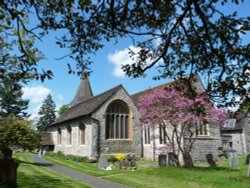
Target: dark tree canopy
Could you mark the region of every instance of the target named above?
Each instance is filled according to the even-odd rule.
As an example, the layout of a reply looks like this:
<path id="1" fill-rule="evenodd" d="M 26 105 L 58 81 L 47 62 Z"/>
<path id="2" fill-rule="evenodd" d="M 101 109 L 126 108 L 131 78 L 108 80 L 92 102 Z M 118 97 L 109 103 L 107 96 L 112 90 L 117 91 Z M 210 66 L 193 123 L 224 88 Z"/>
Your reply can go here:
<path id="1" fill-rule="evenodd" d="M 49 94 L 44 100 L 40 109 L 38 113 L 39 117 L 37 124 L 37 129 L 40 131 L 46 131 L 48 126 L 52 123 L 53 123 L 56 118 L 55 111 L 56 106 L 53 100 L 51 95 Z"/>
<path id="2" fill-rule="evenodd" d="M 159 74 L 155 76 L 155 79 L 170 77 L 175 78 L 180 78 L 193 73 L 198 73 L 207 79 L 208 94 L 215 100 L 224 104 L 229 105 L 235 102 L 235 98 L 239 96 L 242 102 L 249 94 L 250 70 L 249 66 L 250 56 L 250 44 L 241 40 L 242 36 L 250 31 L 250 17 L 243 18 L 238 16 L 237 12 L 222 12 L 219 7 L 227 5 L 230 1 L 233 5 L 244 6 L 244 0 L 176 0 L 172 1 L 154 0 L 99 0 L 95 1 L 85 0 L 56 0 L 50 1 L 32 0 L 28 1 L 24 0 L 2 0 L 0 4 L 0 32 L 1 40 L 5 41 L 6 36 L 16 43 L 20 54 L 16 56 L 19 60 L 18 69 L 18 74 L 28 73 L 42 79 L 53 76 L 51 72 L 37 72 L 36 68 L 39 58 L 35 57 L 39 52 L 32 40 L 39 40 L 51 30 L 64 30 L 65 34 L 57 38 L 57 44 L 63 48 L 68 48 L 71 52 L 67 55 L 78 63 L 76 69 L 72 69 L 69 64 L 69 72 L 76 70 L 81 72 L 88 67 L 90 63 L 89 55 L 104 47 L 105 42 L 113 39 L 117 40 L 121 37 L 130 37 L 136 46 L 141 48 L 137 55 L 131 50 L 130 55 L 135 58 L 135 63 L 131 65 L 124 65 L 123 69 L 128 76 L 135 77 L 145 76 L 148 70 L 153 67 L 157 67 Z M 27 21 L 30 16 L 37 18 L 37 24 L 31 28 Z M 0 66 L 0 73 L 4 71 L 4 64 Z"/>
<path id="3" fill-rule="evenodd" d="M 21 148 L 25 149 L 32 150 L 39 147 L 40 142 L 40 137 L 30 127 L 31 122 L 27 120 L 21 120 L 20 118 L 16 118 L 15 116 L 10 115 L 0 120 L 0 151 L 9 148 L 13 149 L 14 148 Z"/>
<path id="4" fill-rule="evenodd" d="M 29 102 L 29 100 L 25 100 L 22 98 L 23 94 L 23 92 L 20 84 L 15 81 L 16 80 L 10 80 L 5 78 L 0 80 L 0 119 L 12 115 L 19 118 L 20 119 L 24 119 L 28 117 L 29 117 L 29 115 L 26 110 L 27 110 Z"/>

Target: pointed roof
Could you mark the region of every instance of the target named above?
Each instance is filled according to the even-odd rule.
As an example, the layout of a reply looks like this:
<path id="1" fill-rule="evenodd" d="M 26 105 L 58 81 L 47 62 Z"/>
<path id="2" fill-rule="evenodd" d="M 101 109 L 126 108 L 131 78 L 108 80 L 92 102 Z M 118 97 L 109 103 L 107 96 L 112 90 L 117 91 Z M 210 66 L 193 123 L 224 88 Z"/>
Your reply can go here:
<path id="1" fill-rule="evenodd" d="M 93 97 L 92 89 L 91 88 L 88 77 L 87 72 L 84 72 L 79 86 L 75 96 L 70 104 L 70 106 L 73 106 L 77 104 L 87 100 Z"/>
<path id="2" fill-rule="evenodd" d="M 80 117 L 87 116 L 94 112 L 106 101 L 111 97 L 118 91 L 121 89 L 123 89 L 125 90 L 122 85 L 119 85 L 107 91 L 89 99 L 70 107 L 68 110 L 59 117 L 56 120 L 52 125 L 54 125 L 67 121 Z"/>

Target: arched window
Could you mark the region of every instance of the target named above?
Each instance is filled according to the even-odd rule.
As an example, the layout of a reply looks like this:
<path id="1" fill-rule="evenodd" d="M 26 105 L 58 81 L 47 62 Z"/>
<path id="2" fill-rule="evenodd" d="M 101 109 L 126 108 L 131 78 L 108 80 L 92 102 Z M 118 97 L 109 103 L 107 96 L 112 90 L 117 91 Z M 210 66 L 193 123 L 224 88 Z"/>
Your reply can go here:
<path id="1" fill-rule="evenodd" d="M 106 113 L 106 139 L 128 139 L 129 137 L 129 117 L 129 109 L 126 103 L 120 100 L 115 100 L 117 101 L 113 101 L 108 107 Z"/>
<path id="2" fill-rule="evenodd" d="M 57 133 L 57 144 L 60 145 L 61 145 L 61 141 L 62 139 L 61 134 L 61 130 L 62 129 L 58 128 Z"/>
<path id="3" fill-rule="evenodd" d="M 159 127 L 159 143 L 162 144 L 166 144 L 167 143 L 166 138 L 166 132 L 165 134 L 166 128 L 164 124 L 160 124 Z"/>
<path id="4" fill-rule="evenodd" d="M 209 124 L 207 123 L 199 122 L 198 120 L 196 128 L 196 135 L 199 136 L 210 136 L 209 129 Z"/>
<path id="5" fill-rule="evenodd" d="M 72 129 L 69 125 L 67 128 L 67 141 L 68 145 L 72 145 Z"/>
<path id="6" fill-rule="evenodd" d="M 85 124 L 80 124 L 79 127 L 79 141 L 80 145 L 84 145 L 85 143 L 85 133 L 86 135 L 85 131 L 86 127 Z"/>

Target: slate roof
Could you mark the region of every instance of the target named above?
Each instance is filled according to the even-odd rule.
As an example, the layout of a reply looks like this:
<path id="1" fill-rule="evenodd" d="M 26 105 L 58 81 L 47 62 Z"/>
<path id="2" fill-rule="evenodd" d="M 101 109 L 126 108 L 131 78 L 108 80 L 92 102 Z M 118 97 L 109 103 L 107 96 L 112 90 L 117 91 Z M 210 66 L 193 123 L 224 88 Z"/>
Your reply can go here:
<path id="1" fill-rule="evenodd" d="M 231 127 L 221 127 L 221 131 L 223 132 L 234 131 L 240 131 L 244 129 L 245 127 L 246 125 L 247 127 L 247 119 L 246 114 L 238 112 L 236 112 L 233 114 L 233 118 L 237 119 L 236 120 L 235 126 L 230 128 Z"/>
<path id="2" fill-rule="evenodd" d="M 123 88 L 122 84 L 117 86 L 107 91 L 89 99 L 70 107 L 69 109 L 56 119 L 56 121 L 50 125 L 54 125 L 67 121 L 80 117 L 89 115 L 94 112 L 106 101 L 112 96 L 119 90 Z"/>
<path id="3" fill-rule="evenodd" d="M 158 89 L 162 89 L 162 90 L 166 88 L 170 87 L 173 82 L 169 82 L 169 83 L 162 84 L 162 85 L 151 88 L 140 92 L 134 94 L 130 96 L 135 105 L 138 106 L 140 97 L 142 96 L 149 95 L 153 90 Z"/>
<path id="4" fill-rule="evenodd" d="M 93 97 L 93 95 L 91 87 L 89 81 L 88 76 L 86 72 L 84 72 L 79 86 L 75 96 L 74 97 L 70 105 L 72 106 L 82 102 L 89 99 Z"/>
<path id="5" fill-rule="evenodd" d="M 176 81 L 172 81 L 155 87 L 139 92 L 134 94 L 130 96 L 136 106 L 138 107 L 139 102 L 139 98 L 142 96 L 149 95 L 152 91 L 157 89 L 162 90 L 167 89 L 165 88 L 169 88 L 178 81 L 180 80 L 174 80 Z M 199 76 L 194 74 L 192 78 L 193 78 L 193 84 L 195 88 L 196 86 L 196 91 L 197 93 L 201 93 L 205 92 L 205 90 L 201 80 L 200 80 Z M 199 84 L 201 85 L 196 85 Z"/>

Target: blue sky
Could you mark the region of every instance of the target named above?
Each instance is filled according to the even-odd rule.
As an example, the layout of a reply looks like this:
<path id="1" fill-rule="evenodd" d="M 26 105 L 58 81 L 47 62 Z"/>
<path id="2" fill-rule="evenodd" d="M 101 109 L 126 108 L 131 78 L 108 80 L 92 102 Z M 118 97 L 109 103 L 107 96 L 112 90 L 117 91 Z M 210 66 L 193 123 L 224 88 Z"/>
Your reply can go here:
<path id="1" fill-rule="evenodd" d="M 64 104 L 70 103 L 74 96 L 80 81 L 80 78 L 76 75 L 69 75 L 68 70 L 67 63 L 74 63 L 72 59 L 55 60 L 67 54 L 67 49 L 60 49 L 55 43 L 54 37 L 57 33 L 52 32 L 41 42 L 37 42 L 37 47 L 46 55 L 46 60 L 44 60 L 39 64 L 39 68 L 49 69 L 53 71 L 55 77 L 51 80 L 46 80 L 45 82 L 37 81 L 33 81 L 24 87 L 24 99 L 30 99 L 29 113 L 32 113 L 32 118 L 36 117 L 42 101 L 50 92 L 58 108 Z M 94 55 L 90 56 L 94 62 L 91 66 L 92 72 L 89 79 L 94 95 L 96 95 L 120 84 L 122 84 L 127 90 L 129 94 L 132 94 L 164 83 L 171 80 L 163 80 L 155 81 L 151 78 L 158 73 L 154 68 L 148 72 L 148 76 L 145 78 L 140 78 L 134 79 L 126 77 L 120 70 L 120 65 L 131 62 L 127 53 L 127 48 L 129 47 L 133 48 L 132 41 L 127 39 L 122 39 L 116 44 L 113 42 L 106 43 L 106 47 L 99 51 Z M 231 12 L 239 9 L 239 16 L 250 16 L 250 0 L 245 0 L 245 3 L 238 6 L 234 5 L 235 6 L 228 5 L 222 8 L 224 11 Z M 243 38 L 244 42 L 249 43 L 250 39 L 249 35 Z"/>

